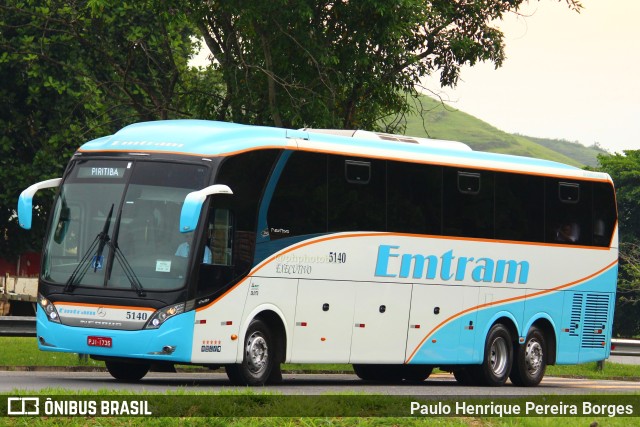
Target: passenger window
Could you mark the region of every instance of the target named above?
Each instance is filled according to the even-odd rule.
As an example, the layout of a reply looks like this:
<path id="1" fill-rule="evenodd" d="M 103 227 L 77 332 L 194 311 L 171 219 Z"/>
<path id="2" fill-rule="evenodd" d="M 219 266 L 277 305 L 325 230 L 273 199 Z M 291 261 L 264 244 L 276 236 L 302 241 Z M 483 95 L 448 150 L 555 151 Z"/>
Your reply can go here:
<path id="1" fill-rule="evenodd" d="M 387 199 L 388 231 L 396 232 L 430 234 L 437 235 L 441 234 L 442 208 L 442 168 L 438 166 L 412 163 L 405 163 L 390 161 L 386 164 L 388 169 L 387 188 Z"/>
<path id="2" fill-rule="evenodd" d="M 386 165 L 384 160 L 346 158 L 342 156 L 331 156 L 329 160 L 328 179 L 329 190 L 328 195 L 328 225 L 329 231 L 386 231 Z"/>
<path id="3" fill-rule="evenodd" d="M 345 162 L 345 175 L 347 182 L 354 184 L 369 184 L 371 177 L 371 162 L 347 160 Z"/>
<path id="4" fill-rule="evenodd" d="M 593 226 L 592 221 L 592 205 L 591 201 L 592 183 L 586 181 L 582 182 L 576 181 L 560 181 L 556 179 L 548 178 L 546 186 L 546 200 L 547 242 L 563 244 L 572 244 L 591 245 L 593 241 L 591 230 Z"/>
<path id="5" fill-rule="evenodd" d="M 444 181 L 444 205 L 443 222 L 445 235 L 466 237 L 487 238 L 494 238 L 494 196 L 493 187 L 494 173 L 486 171 L 481 172 L 471 171 L 460 171 L 453 168 L 445 168 L 443 177 Z"/>
<path id="6" fill-rule="evenodd" d="M 294 152 L 288 160 L 279 179 L 270 204 L 267 216 L 268 232 L 271 240 L 302 235 L 324 233 L 327 229 L 327 156 L 323 154 L 300 152 Z"/>
<path id="7" fill-rule="evenodd" d="M 496 173 L 496 222 L 495 233 L 497 239 L 538 242 L 544 242 L 544 178 L 536 176 L 505 173 Z"/>

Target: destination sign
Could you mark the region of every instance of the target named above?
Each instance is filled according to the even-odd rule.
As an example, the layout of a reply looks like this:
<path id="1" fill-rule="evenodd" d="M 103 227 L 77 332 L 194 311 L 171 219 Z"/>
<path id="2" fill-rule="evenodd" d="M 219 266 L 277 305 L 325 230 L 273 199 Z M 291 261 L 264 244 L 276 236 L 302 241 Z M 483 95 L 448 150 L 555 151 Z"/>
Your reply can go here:
<path id="1" fill-rule="evenodd" d="M 125 167 L 90 166 L 92 167 L 84 166 L 86 167 L 80 167 L 78 173 L 77 178 L 109 178 L 116 179 L 123 178 L 126 170 Z"/>

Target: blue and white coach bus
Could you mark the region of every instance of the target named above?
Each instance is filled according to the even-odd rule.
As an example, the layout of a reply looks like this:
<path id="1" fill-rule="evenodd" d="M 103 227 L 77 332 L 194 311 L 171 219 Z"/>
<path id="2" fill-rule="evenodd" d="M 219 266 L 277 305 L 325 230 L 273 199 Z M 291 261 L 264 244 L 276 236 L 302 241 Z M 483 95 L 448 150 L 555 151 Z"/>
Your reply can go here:
<path id="1" fill-rule="evenodd" d="M 191 364 L 224 368 L 234 384 L 258 385 L 281 380 L 280 363 L 351 363 L 360 379 L 379 381 L 422 381 L 437 367 L 452 372 L 461 384 L 503 385 L 509 377 L 514 385 L 531 386 L 539 384 L 548 365 L 602 360 L 609 356 L 617 271 L 617 215 L 613 183 L 608 175 L 543 160 L 471 151 L 465 144 L 359 131 L 282 129 L 194 120 L 135 123 L 110 136 L 87 142 L 74 154 L 62 178 L 36 183 L 23 192 L 18 203 L 20 225 L 30 228 L 34 193 L 41 188 L 58 188 L 44 245 L 37 312 L 37 337 L 40 350 L 88 354 L 104 362 L 114 378 L 139 381 L 153 365 Z"/>

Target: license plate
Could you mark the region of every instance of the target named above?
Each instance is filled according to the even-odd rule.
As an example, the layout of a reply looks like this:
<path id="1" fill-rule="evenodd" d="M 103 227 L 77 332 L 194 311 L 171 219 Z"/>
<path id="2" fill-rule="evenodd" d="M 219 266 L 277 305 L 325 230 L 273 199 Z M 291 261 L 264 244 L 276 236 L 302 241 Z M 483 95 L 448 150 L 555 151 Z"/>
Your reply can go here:
<path id="1" fill-rule="evenodd" d="M 89 336 L 87 339 L 87 346 L 102 347 L 111 348 L 112 346 L 112 339 L 111 337 Z"/>

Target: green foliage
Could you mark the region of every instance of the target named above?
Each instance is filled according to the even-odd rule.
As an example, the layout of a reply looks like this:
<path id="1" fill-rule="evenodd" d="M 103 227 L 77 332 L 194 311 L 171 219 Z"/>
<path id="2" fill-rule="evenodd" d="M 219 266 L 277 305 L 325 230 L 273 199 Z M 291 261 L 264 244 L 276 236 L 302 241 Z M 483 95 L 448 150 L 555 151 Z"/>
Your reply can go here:
<path id="1" fill-rule="evenodd" d="M 572 157 L 549 147 L 545 147 L 528 137 L 506 133 L 470 115 L 455 109 L 433 98 L 423 95 L 412 101 L 412 112 L 397 118 L 396 121 L 402 121 L 406 127 L 406 135 L 423 136 L 440 139 L 460 141 L 466 143 L 474 150 L 541 158 L 581 167 L 585 165 Z M 596 156 L 592 155 L 592 161 L 596 162 Z M 392 128 L 393 124 L 390 123 L 386 125 Z"/>
<path id="2" fill-rule="evenodd" d="M 191 0 L 188 8 L 215 60 L 210 67 L 221 71 L 224 80 L 225 96 L 209 108 L 216 113 L 216 117 L 230 121 L 291 127 L 314 127 L 379 129 L 381 119 L 408 112 L 411 107 L 405 93 L 416 94 L 422 77 L 439 72 L 441 85 L 453 86 L 457 83 L 462 65 L 490 61 L 499 67 L 505 58 L 503 34 L 493 24 L 506 13 L 517 11 L 524 0 L 478 0 L 471 2 L 454 2 L 447 0 L 407 0 L 391 2 L 384 0 L 352 1 L 334 1 L 250 0 L 241 2 L 226 0 L 201 1 Z M 574 9 L 580 9 L 579 1 L 567 0 L 567 4 Z"/>
<path id="3" fill-rule="evenodd" d="M 619 263 L 618 294 L 614 325 L 614 330 L 617 334 L 628 337 L 640 335 L 640 150 L 628 150 L 620 154 L 599 156 L 600 170 L 609 173 L 615 184 L 618 207 L 619 227 Z"/>
<path id="4" fill-rule="evenodd" d="M 4 104 L 0 114 L 0 180 L 3 184 L 0 193 L 0 258 L 13 258 L 23 251 L 39 249 L 52 191 L 37 195 L 33 229 L 30 233 L 19 229 L 14 208 L 20 191 L 35 182 L 60 175 L 71 154 L 84 141 L 110 133 L 131 122 L 184 116 L 181 93 L 187 93 L 197 86 L 196 73 L 187 67 L 188 60 L 196 45 L 193 38 L 195 30 L 174 2 L 159 0 L 128 2 L 94 0 L 87 3 L 56 0 L 24 0 L 0 4 L 0 97 Z"/>

